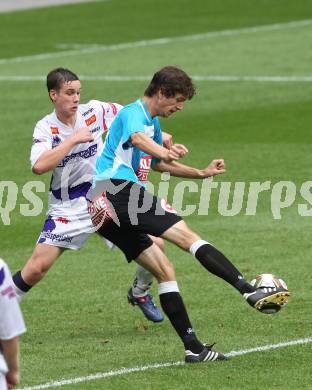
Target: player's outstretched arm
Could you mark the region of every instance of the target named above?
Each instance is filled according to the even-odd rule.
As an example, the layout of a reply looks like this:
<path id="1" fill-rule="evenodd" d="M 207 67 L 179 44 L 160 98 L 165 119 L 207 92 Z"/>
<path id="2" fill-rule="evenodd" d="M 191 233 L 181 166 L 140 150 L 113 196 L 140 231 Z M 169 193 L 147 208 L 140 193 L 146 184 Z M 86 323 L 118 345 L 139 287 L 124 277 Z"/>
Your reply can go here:
<path id="1" fill-rule="evenodd" d="M 70 151 L 74 146 L 80 143 L 84 143 L 92 141 L 94 139 L 90 131 L 87 127 L 83 127 L 78 130 L 70 137 L 54 148 L 43 153 L 40 156 L 34 165 L 32 169 L 34 173 L 39 175 L 47 172 L 54 169 L 61 161 Z"/>
<path id="2" fill-rule="evenodd" d="M 162 172 L 169 172 L 173 176 L 187 178 L 198 179 L 202 179 L 224 173 L 225 171 L 225 165 L 223 159 L 217 159 L 212 161 L 207 167 L 203 169 L 199 169 L 185 165 L 175 161 L 169 162 L 161 161 L 156 163 L 153 168 L 155 171 Z"/>
<path id="3" fill-rule="evenodd" d="M 131 141 L 132 145 L 136 147 L 142 151 L 154 157 L 167 162 L 177 160 L 184 156 L 188 152 L 187 148 L 183 145 L 179 144 L 174 144 L 168 149 L 160 145 L 153 140 L 142 132 L 138 132 L 131 135 Z"/>

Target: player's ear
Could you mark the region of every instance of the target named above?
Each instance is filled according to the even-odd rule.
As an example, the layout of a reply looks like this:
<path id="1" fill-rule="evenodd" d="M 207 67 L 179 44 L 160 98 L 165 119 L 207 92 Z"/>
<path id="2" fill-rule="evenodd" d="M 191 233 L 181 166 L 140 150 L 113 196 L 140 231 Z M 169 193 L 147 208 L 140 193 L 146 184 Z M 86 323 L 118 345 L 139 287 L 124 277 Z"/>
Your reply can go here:
<path id="1" fill-rule="evenodd" d="M 161 87 L 158 91 L 157 93 L 158 97 L 158 99 L 162 100 L 165 96 L 166 98 L 165 93 L 165 92 L 163 88 Z"/>
<path id="2" fill-rule="evenodd" d="M 56 90 L 52 89 L 49 91 L 49 96 L 52 102 L 55 102 L 57 93 Z"/>

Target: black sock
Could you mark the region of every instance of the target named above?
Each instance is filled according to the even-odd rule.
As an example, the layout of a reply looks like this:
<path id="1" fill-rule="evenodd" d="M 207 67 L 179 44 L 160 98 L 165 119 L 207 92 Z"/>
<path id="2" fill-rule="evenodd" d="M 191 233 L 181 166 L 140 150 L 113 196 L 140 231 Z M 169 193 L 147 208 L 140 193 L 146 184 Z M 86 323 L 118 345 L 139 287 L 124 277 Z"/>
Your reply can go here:
<path id="1" fill-rule="evenodd" d="M 195 256 L 204 267 L 210 272 L 226 281 L 239 291 L 241 294 L 253 292 L 255 291 L 255 288 L 248 283 L 237 269 L 223 254 L 211 245 L 207 243 L 208 244 L 204 244 L 197 249 Z"/>
<path id="2" fill-rule="evenodd" d="M 180 337 L 183 342 L 186 349 L 191 351 L 194 353 L 200 353 L 204 348 L 203 344 L 198 340 L 193 329 L 181 296 L 178 292 L 167 292 L 159 295 L 162 308 L 165 313 L 168 317 L 171 323 Z"/>
<path id="3" fill-rule="evenodd" d="M 22 279 L 21 271 L 19 271 L 15 273 L 12 278 L 15 285 L 22 291 L 26 293 L 27 292 L 33 287 L 29 285 L 24 281 L 23 277 Z"/>

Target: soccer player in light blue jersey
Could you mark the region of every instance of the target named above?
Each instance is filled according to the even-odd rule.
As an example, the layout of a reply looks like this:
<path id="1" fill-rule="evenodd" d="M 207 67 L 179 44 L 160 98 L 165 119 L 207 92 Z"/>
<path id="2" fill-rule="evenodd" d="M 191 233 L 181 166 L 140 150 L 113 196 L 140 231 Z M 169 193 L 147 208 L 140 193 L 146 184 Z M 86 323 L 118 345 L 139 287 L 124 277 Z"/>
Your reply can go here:
<path id="1" fill-rule="evenodd" d="M 162 135 L 158 117 L 152 118 L 144 102 L 140 98 L 136 102 L 124 107 L 120 115 L 116 117 L 116 122 L 105 143 L 105 147 L 102 153 L 97 160 L 96 165 L 96 181 L 108 179 L 123 179 L 135 182 L 140 182 L 139 178 L 136 173 L 140 166 L 141 157 L 149 155 L 138 148 L 133 148 L 130 141 L 132 134 L 138 131 L 133 129 L 139 129 L 154 140 L 158 145 L 162 145 Z M 154 160 L 152 164 L 156 161 Z"/>
<path id="2" fill-rule="evenodd" d="M 186 178 L 204 178 L 223 173 L 225 169 L 223 159 L 213 160 L 208 167 L 202 170 L 190 167 L 176 162 L 187 153 L 186 147 L 179 144 L 174 145 L 168 150 L 161 145 L 161 130 L 157 116 L 168 117 L 174 113 L 183 109 L 185 101 L 190 99 L 196 94 L 191 78 L 182 70 L 176 67 L 168 66 L 155 73 L 142 98 L 122 109 L 115 119 L 111 127 L 101 154 L 97 159 L 93 187 L 89 209 L 93 223 L 97 228 L 98 233 L 119 247 L 124 253 L 128 261 L 134 260 L 154 274 L 159 284 L 158 291 L 162 308 L 182 341 L 185 349 L 185 362 L 190 363 L 228 359 L 224 354 L 214 351 L 211 346 L 203 344 L 197 337 L 191 323 L 178 288 L 174 268 L 164 253 L 152 241 L 148 235 L 161 237 L 175 244 L 185 251 L 189 251 L 208 271 L 223 279 L 240 292 L 250 305 L 260 310 L 267 305 L 281 306 L 289 294 L 287 290 L 277 288 L 271 291 L 257 289 L 250 285 L 234 265 L 217 249 L 188 228 L 185 222 L 162 200 L 149 193 L 141 183 L 136 173 L 144 156 L 153 156 L 151 166 L 155 170 Z"/>

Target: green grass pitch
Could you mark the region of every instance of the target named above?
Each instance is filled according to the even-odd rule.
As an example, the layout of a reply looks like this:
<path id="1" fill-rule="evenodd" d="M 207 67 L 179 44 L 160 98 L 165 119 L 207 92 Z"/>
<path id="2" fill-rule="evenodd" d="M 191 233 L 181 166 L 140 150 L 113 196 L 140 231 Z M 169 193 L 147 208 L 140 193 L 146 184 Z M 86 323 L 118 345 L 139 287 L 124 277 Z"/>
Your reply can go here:
<path id="1" fill-rule="evenodd" d="M 142 95 L 147 81 L 134 78 L 141 75 L 147 79 L 160 67 L 167 64 L 178 65 L 197 78 L 198 93 L 182 112 L 162 122 L 163 129 L 173 134 L 175 141 L 188 145 L 189 153 L 185 160 L 188 164 L 201 167 L 214 158 L 224 157 L 228 171 L 215 182 L 246 182 L 241 211 L 229 218 L 219 212 L 220 187 L 212 192 L 208 216 L 193 214 L 184 218 L 192 228 L 227 254 L 249 279 L 262 272 L 278 273 L 287 283 L 292 294 L 289 305 L 277 315 L 267 316 L 253 310 L 244 303 L 240 296 L 222 281 L 209 274 L 187 254 L 167 243 L 166 250 L 175 265 L 178 281 L 193 324 L 200 338 L 208 343 L 217 342 L 217 349 L 226 352 L 311 337 L 311 222 L 309 216 L 301 216 L 297 206 L 305 204 L 310 215 L 312 206 L 300 193 L 302 183 L 311 181 L 311 121 L 312 83 L 307 81 L 289 81 L 291 77 L 312 77 L 311 60 L 312 23 L 284 26 L 288 23 L 312 19 L 312 9 L 309 1 L 275 0 L 172 0 L 113 0 L 92 3 L 0 14 L 0 119 L 1 125 L 0 182 L 11 181 L 16 183 L 18 190 L 16 206 L 9 214 L 11 224 L 5 225 L 0 217 L 0 254 L 10 265 L 12 272 L 21 268 L 31 253 L 44 220 L 45 208 L 39 216 L 27 217 L 20 214 L 20 205 L 29 203 L 22 194 L 24 184 L 32 180 L 42 180 L 48 189 L 49 175 L 37 177 L 30 172 L 29 155 L 33 128 L 36 121 L 52 110 L 43 81 L 39 79 L 55 66 L 65 66 L 88 78 L 83 82 L 82 102 L 93 98 L 125 104 Z M 183 348 L 167 319 L 161 324 L 151 324 L 143 319 L 139 310 L 128 306 L 126 292 L 132 281 L 134 265 L 127 265 L 121 253 L 108 251 L 95 235 L 81 251 L 64 254 L 40 284 L 31 291 L 22 306 L 28 330 L 21 340 L 22 372 L 21 388 L 64 379 L 82 377 L 101 372 L 183 360 Z M 238 356 L 223 364 L 167 367 L 61 386 L 70 389 L 238 389 L 311 389 L 311 343 Z M 273 186 L 282 181 L 294 183 L 296 193 L 291 205 L 281 210 L 281 219 L 274 219 L 272 211 Z M 260 193 L 256 215 L 246 215 L 249 182 L 270 182 L 270 190 Z M 201 79 L 208 76 L 252 77 L 249 81 Z M 199 204 L 200 194 L 186 192 L 184 203 Z M 184 37 L 226 30 L 234 31 L 228 34 L 207 35 L 193 40 Z M 251 31 L 242 28 L 281 24 L 281 28 Z M 284 76 L 281 82 L 257 80 L 259 76 Z M 106 45 L 144 41 L 146 45 L 118 45 L 114 50 Z M 120 81 L 98 79 L 104 76 L 129 77 Z M 85 51 L 88 45 L 101 45 L 98 50 Z M 7 190 L 2 193 L 2 208 L 7 202 Z M 149 42 L 159 38 L 170 38 L 166 43 Z M 157 175 L 153 174 L 152 179 L 157 189 Z M 46 192 L 40 195 L 46 206 Z M 171 179 L 171 189 L 179 180 Z M 156 282 L 152 292 L 157 296 Z M 281 198 L 288 196 L 285 188 Z M 173 201 L 172 190 L 168 200 Z"/>

